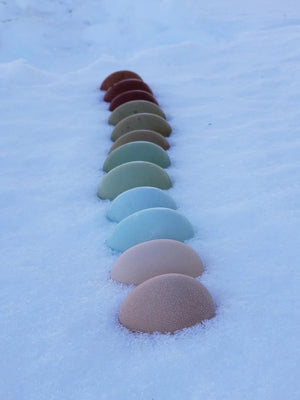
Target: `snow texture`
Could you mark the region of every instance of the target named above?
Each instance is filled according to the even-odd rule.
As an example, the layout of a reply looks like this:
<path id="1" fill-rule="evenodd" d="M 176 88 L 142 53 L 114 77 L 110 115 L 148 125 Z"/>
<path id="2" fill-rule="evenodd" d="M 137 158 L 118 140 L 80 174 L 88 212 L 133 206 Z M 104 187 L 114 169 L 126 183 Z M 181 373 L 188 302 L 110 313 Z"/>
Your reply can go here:
<path id="1" fill-rule="evenodd" d="M 1 187 L 0 400 L 256 400 L 299 399 L 299 272 L 299 176 L 300 4 L 298 0 L 253 0 L 249 3 L 238 0 L 187 1 L 89 0 L 0 0 L 0 7 L 0 149 Z M 217 305 L 217 316 L 203 326 L 195 326 L 172 335 L 152 335 L 132 334 L 118 324 L 117 314 L 123 299 L 133 289 L 109 280 L 109 272 L 118 256 L 103 244 L 115 225 L 105 217 L 109 202 L 97 199 L 97 186 L 103 174 L 101 167 L 111 145 L 109 137 L 112 129 L 107 122 L 110 114 L 97 87 L 108 74 L 119 69 L 131 69 L 140 74 L 153 90 L 173 129 L 168 153 L 172 163 L 168 171 L 174 183 L 169 192 L 179 206 L 178 210 L 192 222 L 197 235 L 187 243 L 202 257 L 206 269 L 200 280 L 210 291 Z"/>

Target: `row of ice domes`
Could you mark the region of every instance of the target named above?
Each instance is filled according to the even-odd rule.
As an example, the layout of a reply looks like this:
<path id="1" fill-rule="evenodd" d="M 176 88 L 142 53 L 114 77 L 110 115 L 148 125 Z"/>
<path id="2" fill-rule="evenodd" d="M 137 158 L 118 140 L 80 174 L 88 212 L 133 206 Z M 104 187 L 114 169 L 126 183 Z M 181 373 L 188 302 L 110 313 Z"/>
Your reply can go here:
<path id="1" fill-rule="evenodd" d="M 109 75 L 103 82 L 100 89 L 105 91 L 104 100 L 110 102 L 109 108 L 112 112 L 108 122 L 115 126 L 110 137 L 114 143 L 103 165 L 103 170 L 107 173 L 100 182 L 98 192 L 99 198 L 112 200 L 106 214 L 110 220 L 118 223 L 106 242 L 110 248 L 123 252 L 114 265 L 111 271 L 111 278 L 125 284 L 133 284 L 138 286 L 127 296 L 122 305 L 119 314 L 119 322 L 132 331 L 151 333 L 157 331 L 164 333 L 176 331 L 202 322 L 213 317 L 215 313 L 214 302 L 208 290 L 196 278 L 203 273 L 203 264 L 197 253 L 183 242 L 194 235 L 192 226 L 185 216 L 176 211 L 176 203 L 166 192 L 172 185 L 171 179 L 165 170 L 171 164 L 167 151 L 170 146 L 166 138 L 170 135 L 172 130 L 152 91 L 139 75 L 131 71 L 118 71 Z"/>

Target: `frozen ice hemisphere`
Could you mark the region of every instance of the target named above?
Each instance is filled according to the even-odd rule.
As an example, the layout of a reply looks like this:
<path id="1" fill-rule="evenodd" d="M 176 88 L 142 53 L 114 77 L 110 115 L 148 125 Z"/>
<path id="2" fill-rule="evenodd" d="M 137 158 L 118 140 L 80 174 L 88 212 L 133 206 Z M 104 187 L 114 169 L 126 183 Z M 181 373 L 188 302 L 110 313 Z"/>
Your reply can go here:
<path id="1" fill-rule="evenodd" d="M 114 143 L 111 148 L 109 152 L 110 152 L 119 147 L 127 143 L 133 142 L 136 141 L 146 141 L 151 142 L 158 145 L 164 149 L 165 150 L 169 149 L 170 147 L 169 143 L 168 142 L 165 137 L 158 133 L 154 131 L 148 130 L 144 129 L 146 130 L 135 130 L 127 133 L 118 138 Z"/>
<path id="2" fill-rule="evenodd" d="M 111 111 L 115 110 L 117 107 L 129 101 L 136 100 L 146 100 L 153 103 L 158 104 L 157 101 L 153 95 L 146 91 L 142 90 L 131 90 L 123 92 L 122 93 L 113 98 L 110 104 L 109 109 Z"/>
<path id="3" fill-rule="evenodd" d="M 134 114 L 122 120 L 117 124 L 112 132 L 111 137 L 113 141 L 117 140 L 120 137 L 128 132 L 135 130 L 141 129 L 145 129 L 152 130 L 159 133 L 164 136 L 169 136 L 172 130 L 170 126 L 167 121 L 163 118 L 155 114 L 147 113 L 142 113 L 138 114 Z"/>
<path id="4" fill-rule="evenodd" d="M 130 248 L 123 253 L 116 261 L 111 271 L 111 278 L 122 283 L 139 285 L 146 280 L 158 275 L 170 273 L 178 273 L 194 277 L 200 276 L 203 272 L 203 265 L 201 260 L 197 253 L 191 248 L 185 244 L 179 241 L 167 239 L 158 239 L 141 243 Z"/>
<path id="5" fill-rule="evenodd" d="M 112 73 L 107 76 L 102 83 L 100 87 L 101 90 L 106 90 L 108 89 L 117 82 L 126 79 L 130 79 L 130 78 L 143 80 L 142 79 L 137 73 L 127 70 L 121 70 Z"/>
<path id="6" fill-rule="evenodd" d="M 194 234 L 192 226 L 185 216 L 172 209 L 157 207 L 159 208 L 150 208 L 139 211 L 127 217 L 117 224 L 112 233 L 108 238 L 106 242 L 109 247 L 122 252 L 135 245 L 144 242 L 155 239 L 171 239 L 180 241 L 184 241 L 191 238 Z"/>
<path id="7" fill-rule="evenodd" d="M 173 199 L 164 191 L 155 187 L 137 187 L 126 191 L 122 193 L 113 200 L 107 212 L 107 217 L 112 220 L 118 222 L 132 214 L 143 209 L 149 208 L 160 207 L 175 209 L 177 208 L 175 203 Z"/>
<path id="8" fill-rule="evenodd" d="M 103 171 L 108 172 L 117 166 L 131 161 L 146 161 L 151 162 L 163 168 L 167 168 L 170 164 L 170 160 L 167 152 L 157 145 L 146 141 L 138 141 L 125 144 L 111 152 L 106 159 L 103 166 Z"/>
<path id="9" fill-rule="evenodd" d="M 143 90 L 152 94 L 152 91 L 148 85 L 144 82 L 138 79 L 126 79 L 116 83 L 108 89 L 104 96 L 104 100 L 108 102 L 112 101 L 114 97 L 115 97 L 124 92 L 130 90 Z"/>
<path id="10" fill-rule="evenodd" d="M 119 311 L 119 319 L 120 323 L 130 330 L 139 332 L 152 333 L 156 331 L 163 333 L 172 333 L 178 330 L 192 326 L 196 324 L 212 318 L 215 314 L 215 308 L 213 300 L 208 290 L 200 282 L 193 278 L 182 274 L 165 274 L 150 279 L 137 286 L 125 299 Z"/>
<path id="11" fill-rule="evenodd" d="M 165 119 L 166 117 L 164 113 L 160 107 L 154 103 L 144 100 L 132 100 L 121 105 L 116 108 L 111 114 L 109 118 L 109 124 L 115 125 L 123 119 L 131 115 L 141 113 L 150 113 L 158 115 Z"/>
<path id="12" fill-rule="evenodd" d="M 169 189 L 172 185 L 169 175 L 163 169 L 157 165 L 149 162 L 141 161 L 133 161 L 121 165 L 113 169 L 105 175 L 99 183 L 98 192 L 98 196 L 102 199 L 113 199 L 121 193 L 132 188 L 142 186 L 152 186 L 164 189 Z"/>

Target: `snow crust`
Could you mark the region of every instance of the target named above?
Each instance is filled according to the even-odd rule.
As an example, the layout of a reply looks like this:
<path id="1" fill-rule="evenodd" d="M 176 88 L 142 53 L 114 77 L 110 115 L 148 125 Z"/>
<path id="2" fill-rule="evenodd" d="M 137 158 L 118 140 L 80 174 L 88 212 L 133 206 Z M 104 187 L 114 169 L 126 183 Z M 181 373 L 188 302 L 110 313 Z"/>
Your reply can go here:
<path id="1" fill-rule="evenodd" d="M 299 365 L 299 171 L 300 1 L 254 0 L 250 4 L 236 0 L 220 1 L 158 1 L 0 0 L 0 150 L 1 192 L 0 399 L 7 400 L 183 400 L 299 400 L 300 392 L 297 369 Z M 103 244 L 115 225 L 104 217 L 110 202 L 97 199 L 97 186 L 103 174 L 101 167 L 111 145 L 107 106 L 97 88 L 108 74 L 119 69 L 131 69 L 140 74 L 153 90 L 173 129 L 169 153 L 172 164 L 168 171 L 175 185 L 169 192 L 182 212 L 193 224 L 197 235 L 187 243 L 202 257 L 206 270 L 200 280 L 210 291 L 217 305 L 217 316 L 204 326 L 195 326 L 173 335 L 133 335 L 118 324 L 117 314 L 123 300 L 132 289 L 109 280 L 109 271 L 118 256 Z"/>

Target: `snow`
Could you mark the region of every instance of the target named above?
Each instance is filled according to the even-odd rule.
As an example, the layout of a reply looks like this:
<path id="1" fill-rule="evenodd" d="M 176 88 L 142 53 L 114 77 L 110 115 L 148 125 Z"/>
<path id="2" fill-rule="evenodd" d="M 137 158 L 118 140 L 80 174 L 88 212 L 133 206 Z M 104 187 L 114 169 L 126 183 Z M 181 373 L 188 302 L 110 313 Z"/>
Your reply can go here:
<path id="1" fill-rule="evenodd" d="M 0 43 L 1 205 L 0 400 L 96 400 L 154 399 L 255 400 L 300 399 L 300 390 L 297 369 L 299 362 L 299 190 L 299 166 L 300 6 L 297 0 L 253 0 L 250 4 L 236 0 L 220 1 L 117 1 L 1 0 L 0 5 Z M 210 290 L 217 306 L 217 317 L 202 326 L 195 326 L 173 335 L 133 335 L 118 324 L 117 314 L 122 301 L 132 289 L 109 280 L 109 271 L 118 256 L 103 244 L 115 225 L 104 216 L 110 202 L 97 199 L 97 186 L 103 174 L 101 167 L 111 145 L 109 137 L 112 129 L 107 122 L 109 113 L 97 87 L 108 74 L 119 69 L 131 69 L 140 74 L 153 90 L 173 129 L 169 153 L 172 164 L 168 171 L 174 183 L 169 193 L 195 228 L 196 236 L 187 243 L 202 256 L 206 270 L 200 280 Z"/>

